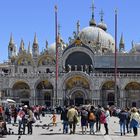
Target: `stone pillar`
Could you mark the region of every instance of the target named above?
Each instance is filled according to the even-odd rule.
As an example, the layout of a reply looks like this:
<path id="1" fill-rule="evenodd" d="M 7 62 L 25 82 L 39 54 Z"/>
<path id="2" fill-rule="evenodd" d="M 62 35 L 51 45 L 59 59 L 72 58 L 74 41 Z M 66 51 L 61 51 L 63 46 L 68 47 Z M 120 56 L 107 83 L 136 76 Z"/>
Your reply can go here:
<path id="1" fill-rule="evenodd" d="M 37 94 L 35 89 L 31 89 L 30 92 L 31 96 L 30 94 L 31 101 L 30 104 L 33 105 L 38 105 L 38 101 L 37 97 L 36 93 Z"/>
<path id="2" fill-rule="evenodd" d="M 71 72 L 71 65 L 68 65 L 68 71 Z"/>
<path id="3" fill-rule="evenodd" d="M 75 65 L 75 71 L 77 71 L 77 65 Z"/>
<path id="4" fill-rule="evenodd" d="M 81 71 L 83 71 L 83 65 L 81 65 Z"/>

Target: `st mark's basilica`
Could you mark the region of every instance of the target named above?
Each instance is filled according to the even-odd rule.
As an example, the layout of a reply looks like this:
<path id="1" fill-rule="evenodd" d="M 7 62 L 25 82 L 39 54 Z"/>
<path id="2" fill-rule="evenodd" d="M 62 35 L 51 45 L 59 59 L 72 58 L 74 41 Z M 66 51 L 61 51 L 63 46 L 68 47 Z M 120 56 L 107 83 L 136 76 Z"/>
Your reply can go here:
<path id="1" fill-rule="evenodd" d="M 1 101 L 9 98 L 14 100 L 18 103 L 22 103 L 30 105 L 41 105 L 54 106 L 55 102 L 58 105 L 66 105 L 72 104 L 79 105 L 84 104 L 103 105 L 116 105 L 122 107 L 131 106 L 135 106 L 140 107 L 140 43 L 132 42 L 132 46 L 129 52 L 125 51 L 125 44 L 123 36 L 121 34 L 120 41 L 118 44 L 117 55 L 117 69 L 116 84 L 114 80 L 115 70 L 115 64 L 114 66 L 115 58 L 114 56 L 115 52 L 115 40 L 113 36 L 107 32 L 108 28 L 103 19 L 103 14 L 101 14 L 101 21 L 97 24 L 94 15 L 94 8 L 92 8 L 92 15 L 88 26 L 80 30 L 80 21 L 77 22 L 77 28 L 72 37 L 69 37 L 69 42 L 65 43 L 61 38 L 60 33 L 58 35 L 58 72 L 57 93 L 56 90 L 56 47 L 55 43 L 49 47 L 47 40 L 45 49 L 41 52 L 39 52 L 39 46 L 36 33 L 35 33 L 33 44 L 29 44 L 27 49 L 25 49 L 24 42 L 22 39 L 21 41 L 18 52 L 12 35 L 11 35 L 8 47 L 8 60 L 0 64 L 0 81 Z"/>

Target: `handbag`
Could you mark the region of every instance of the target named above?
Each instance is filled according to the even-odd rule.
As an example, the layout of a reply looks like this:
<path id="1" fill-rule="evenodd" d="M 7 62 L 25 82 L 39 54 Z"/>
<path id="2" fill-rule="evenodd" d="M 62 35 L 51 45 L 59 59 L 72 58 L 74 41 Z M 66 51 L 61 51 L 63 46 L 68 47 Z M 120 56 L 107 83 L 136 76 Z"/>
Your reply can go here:
<path id="1" fill-rule="evenodd" d="M 74 114 L 73 121 L 74 123 L 78 123 L 78 117 L 75 115 Z"/>
<path id="2" fill-rule="evenodd" d="M 34 117 L 33 117 L 31 122 L 34 123 L 36 122 L 36 118 Z"/>
<path id="3" fill-rule="evenodd" d="M 22 121 L 22 117 L 18 115 L 17 116 L 17 121 Z"/>

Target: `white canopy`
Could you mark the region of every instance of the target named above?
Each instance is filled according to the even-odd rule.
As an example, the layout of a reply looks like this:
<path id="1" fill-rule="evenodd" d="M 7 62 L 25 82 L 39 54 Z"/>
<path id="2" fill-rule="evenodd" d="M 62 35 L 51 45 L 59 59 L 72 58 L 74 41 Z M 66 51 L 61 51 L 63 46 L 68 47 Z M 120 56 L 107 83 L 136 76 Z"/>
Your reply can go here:
<path id="1" fill-rule="evenodd" d="M 15 103 L 15 101 L 11 99 L 10 99 L 5 100 L 9 103 Z"/>

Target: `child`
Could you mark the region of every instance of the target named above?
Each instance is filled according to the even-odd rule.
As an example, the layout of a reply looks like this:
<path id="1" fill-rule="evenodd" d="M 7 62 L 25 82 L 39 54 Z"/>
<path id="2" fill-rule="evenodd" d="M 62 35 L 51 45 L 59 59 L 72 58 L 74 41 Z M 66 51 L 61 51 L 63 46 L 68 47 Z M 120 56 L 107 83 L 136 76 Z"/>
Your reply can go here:
<path id="1" fill-rule="evenodd" d="M 52 119 L 53 126 L 56 126 L 56 114 L 54 112 L 53 115 L 51 119 Z"/>

